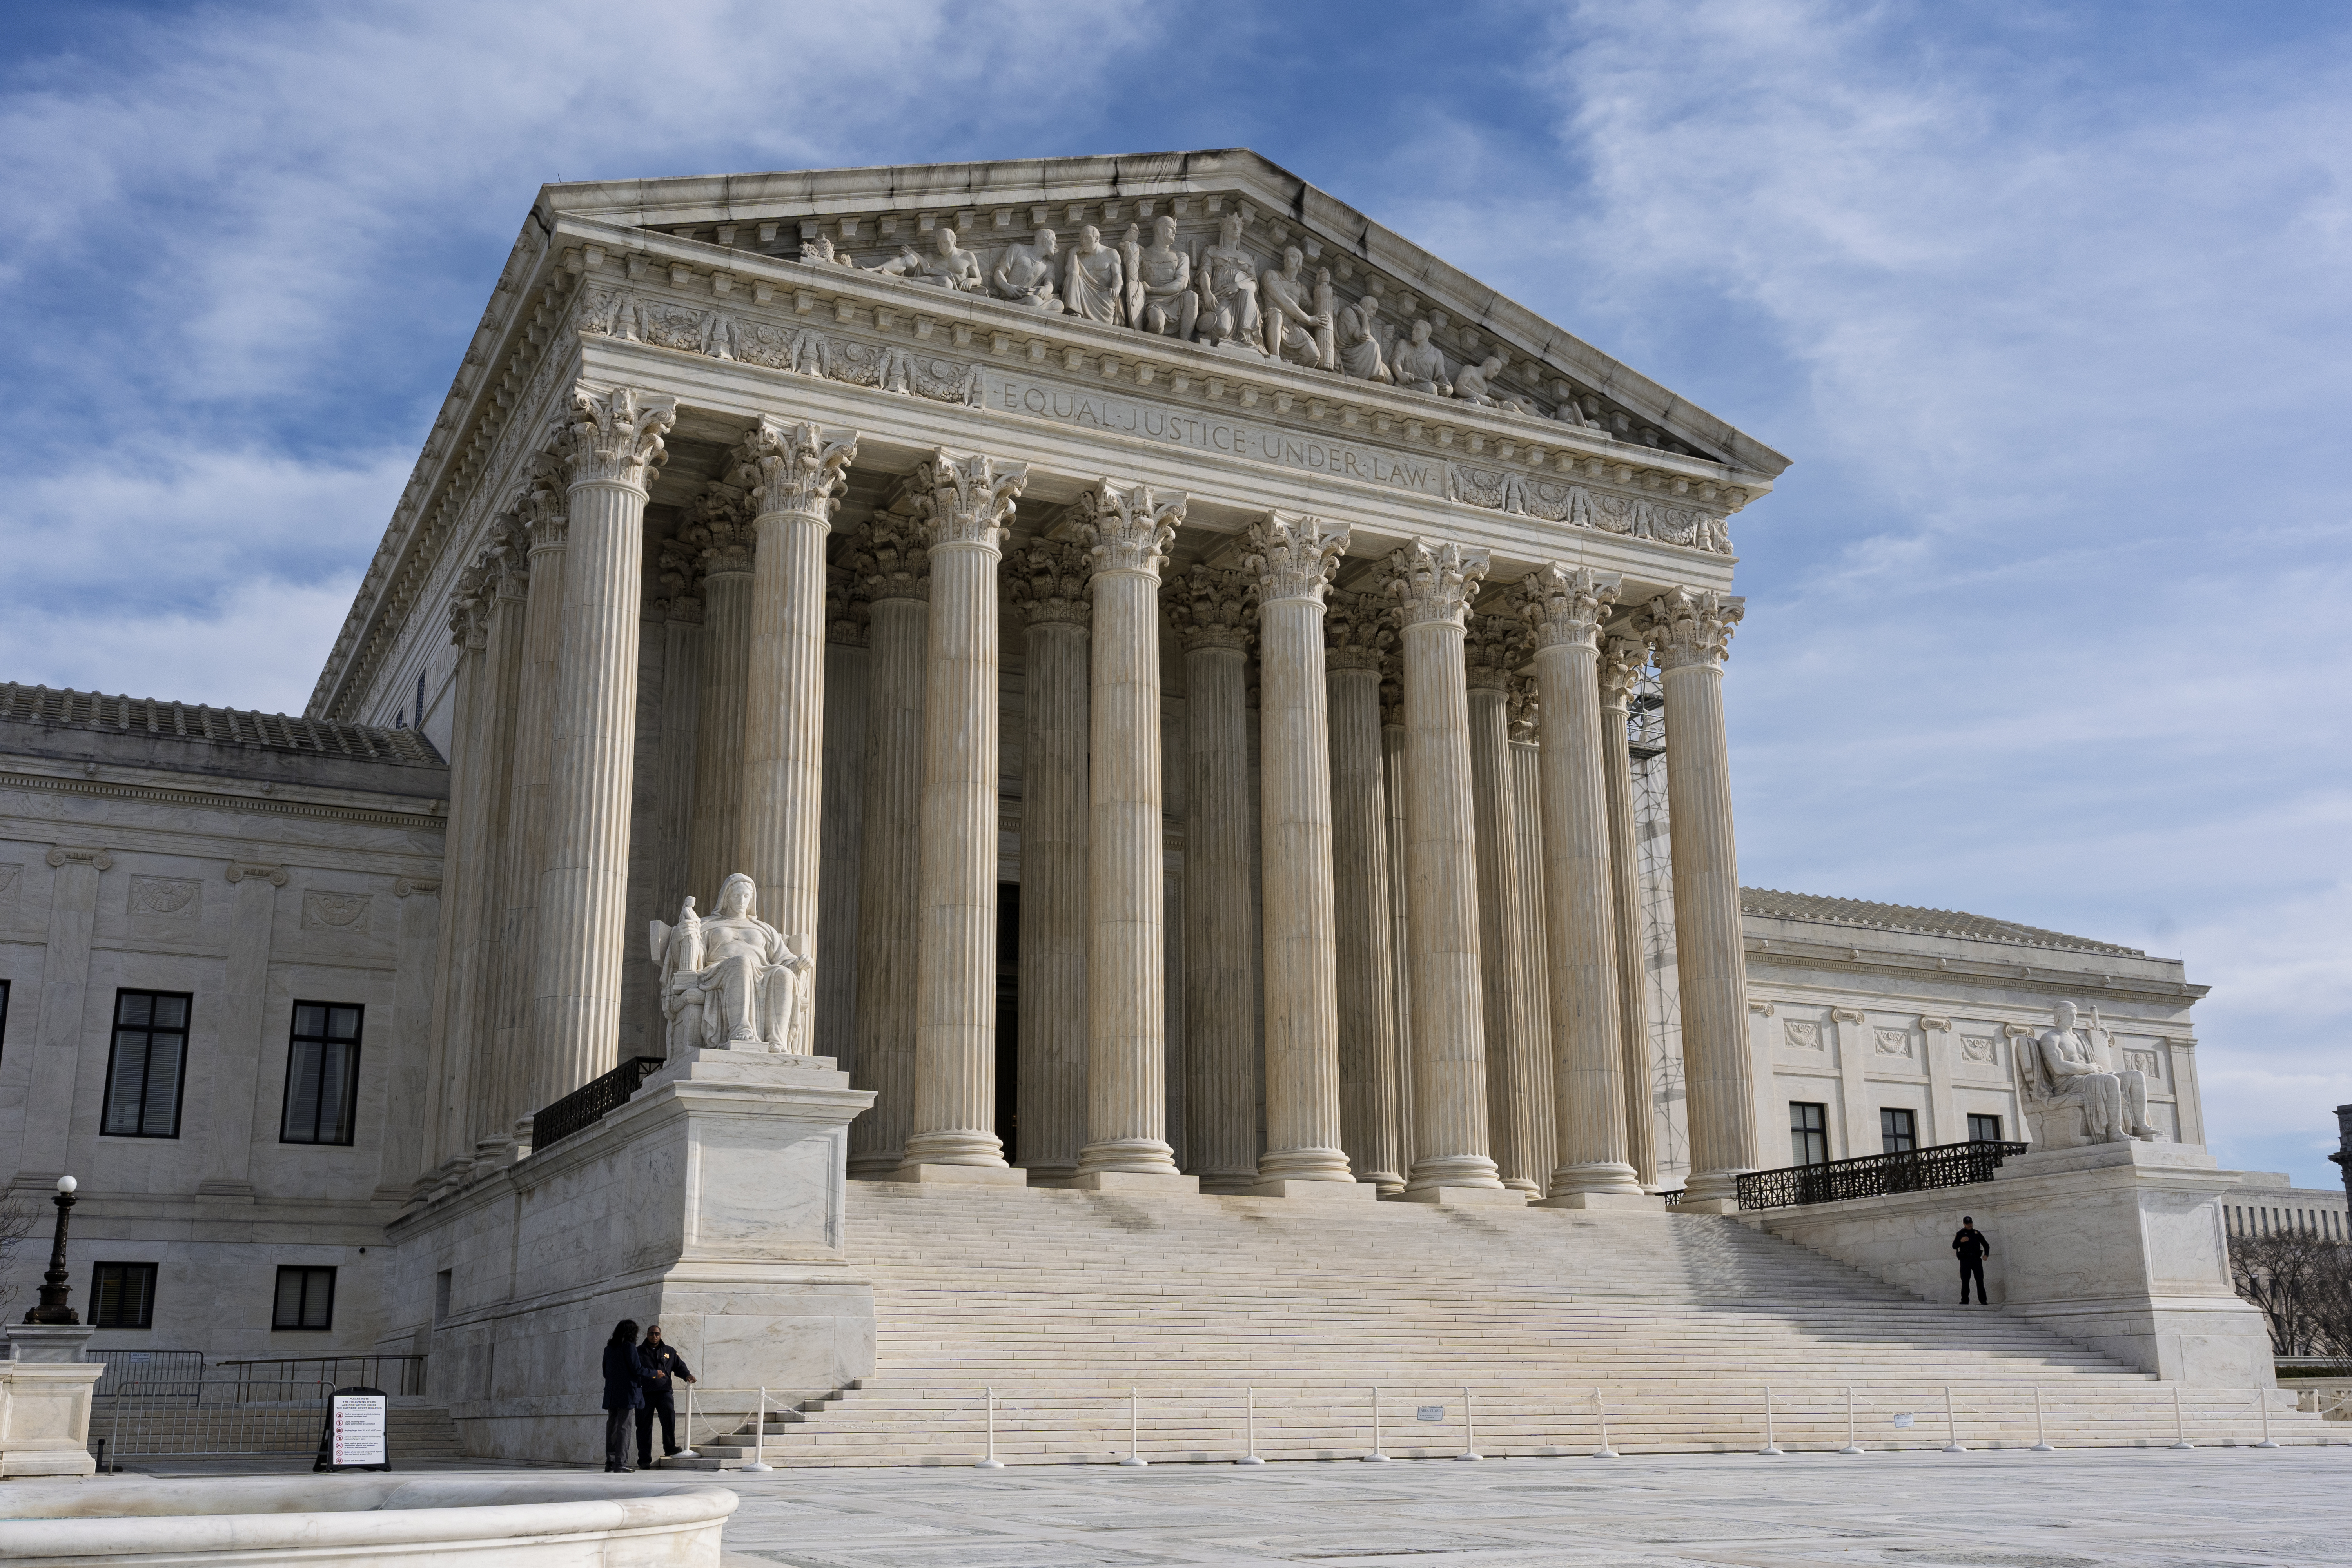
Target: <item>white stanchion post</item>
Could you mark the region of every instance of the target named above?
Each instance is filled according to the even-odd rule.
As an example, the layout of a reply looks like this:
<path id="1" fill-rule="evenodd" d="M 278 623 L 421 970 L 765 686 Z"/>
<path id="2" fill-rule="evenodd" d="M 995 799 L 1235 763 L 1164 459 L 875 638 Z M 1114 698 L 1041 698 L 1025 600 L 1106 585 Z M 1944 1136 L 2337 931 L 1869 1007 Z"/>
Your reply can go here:
<path id="1" fill-rule="evenodd" d="M 1461 1389 L 1464 1394 L 1465 1432 L 1465 1449 L 1455 1458 L 1464 1460 L 1481 1460 L 1484 1457 L 1476 1451 L 1475 1437 L 1475 1416 L 1470 1388 L 1466 1384 Z"/>
<path id="2" fill-rule="evenodd" d="M 2176 1423 L 2176 1440 L 2169 1447 L 2175 1450 L 2191 1450 L 2194 1446 L 2186 1439 L 2185 1424 L 2179 1386 L 2176 1384 L 2172 1389 L 2172 1400 Z"/>
<path id="3" fill-rule="evenodd" d="M 1611 1444 L 1608 1433 L 1606 1405 L 1601 1391 L 1596 1386 L 1594 1393 L 1599 1435 L 1599 1445 L 1591 1457 L 1612 1458 L 1621 1457 Z"/>
<path id="4" fill-rule="evenodd" d="M 1246 1453 L 1235 1463 L 1247 1466 L 1262 1466 L 1265 1461 L 1255 1452 L 1255 1386 L 1245 1389 L 1247 1402 L 1246 1428 L 1247 1436 Z"/>
<path id="5" fill-rule="evenodd" d="M 1380 1391 L 1376 1386 L 1370 1390 L 1371 1404 L 1372 1449 L 1363 1457 L 1365 1462 L 1390 1462 L 1390 1458 L 1381 1449 Z"/>
<path id="6" fill-rule="evenodd" d="M 976 1463 L 974 1468 L 992 1469 L 1005 1468 L 995 1455 L 996 1415 L 996 1399 L 992 1386 L 985 1388 L 986 1410 L 986 1451 L 983 1459 Z"/>
<path id="7" fill-rule="evenodd" d="M 694 1446 L 694 1399 L 695 1384 L 689 1382 L 686 1386 L 686 1408 L 684 1419 L 685 1442 L 677 1455 L 672 1457 L 681 1459 L 692 1459 L 700 1457 Z"/>
<path id="8" fill-rule="evenodd" d="M 755 1419 L 755 1452 L 753 1461 L 740 1468 L 742 1471 L 751 1473 L 768 1473 L 773 1468 L 764 1461 L 765 1390 L 763 1385 L 758 1392 L 758 1408 Z"/>
<path id="9" fill-rule="evenodd" d="M 1946 1385 L 1943 1390 L 1947 1414 L 1948 1443 L 1942 1451 L 1948 1453 L 1966 1453 L 1971 1451 L 1958 1439 L 1953 1398 L 1949 1385 Z"/>
<path id="10" fill-rule="evenodd" d="M 1777 1444 L 1774 1427 L 1773 1392 L 1767 1384 L 1763 1389 L 1766 1434 L 1767 1443 L 1759 1451 L 1759 1457 L 1783 1457 L 1783 1451 Z"/>
<path id="11" fill-rule="evenodd" d="M 1857 1436 L 1854 1391 L 1853 1385 L 1845 1385 L 1845 1397 L 1848 1434 L 1847 1445 L 1838 1451 L 1843 1455 L 1861 1455 L 1866 1451 L 1859 1445 Z"/>
<path id="12" fill-rule="evenodd" d="M 2029 1451 L 2039 1452 L 2055 1452 L 2054 1447 L 2047 1442 L 2041 1387 L 2037 1384 L 2032 1386 L 2037 1440 Z"/>
<path id="13" fill-rule="evenodd" d="M 2267 1391 L 2257 1389 L 2255 1393 L 2257 1404 L 2261 1415 L 2262 1440 L 2252 1446 L 2259 1448 L 2274 1449 L 2280 1447 L 2273 1438 L 2269 1413 Z"/>
<path id="14" fill-rule="evenodd" d="M 1141 1458 L 1139 1452 L 1139 1396 L 1137 1389 L 1130 1386 L 1130 1444 L 1129 1455 L 1118 1461 L 1120 1466 L 1128 1468 L 1145 1468 L 1150 1462 Z"/>

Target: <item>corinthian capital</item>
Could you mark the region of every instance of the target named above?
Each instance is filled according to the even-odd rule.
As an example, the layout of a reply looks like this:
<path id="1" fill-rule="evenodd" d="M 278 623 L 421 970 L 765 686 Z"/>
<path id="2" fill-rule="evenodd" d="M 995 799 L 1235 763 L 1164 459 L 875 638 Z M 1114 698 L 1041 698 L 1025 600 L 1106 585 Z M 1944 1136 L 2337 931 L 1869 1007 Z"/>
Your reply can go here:
<path id="1" fill-rule="evenodd" d="M 560 455 L 560 448 L 569 442 L 568 435 L 559 437 L 558 450 L 541 454 L 534 464 L 532 478 L 524 484 L 515 501 L 515 511 L 522 522 L 530 552 L 565 547 L 568 537 L 568 467 Z"/>
<path id="2" fill-rule="evenodd" d="M 825 589 L 826 643 L 855 647 L 866 647 L 868 639 L 868 602 L 860 590 L 860 576 L 852 563 L 827 571 Z"/>
<path id="3" fill-rule="evenodd" d="M 1391 554 L 1389 585 L 1399 603 L 1399 625 L 1407 627 L 1423 624 L 1463 625 L 1469 604 L 1475 599 L 1490 563 L 1485 551 L 1465 551 L 1452 541 L 1434 547 L 1423 540 L 1412 541 Z"/>
<path id="4" fill-rule="evenodd" d="M 1328 595 L 1325 623 L 1327 668 L 1379 670 L 1396 637 L 1385 605 L 1371 595 L 1333 591 Z"/>
<path id="5" fill-rule="evenodd" d="M 1009 595 L 1027 625 L 1059 623 L 1085 626 L 1090 624 L 1091 599 L 1087 589 L 1095 567 L 1088 551 L 1083 546 L 1041 540 L 1007 560 L 1004 572 Z"/>
<path id="6" fill-rule="evenodd" d="M 992 551 L 1000 548 L 1027 476 L 1026 463 L 999 461 L 984 455 L 961 453 L 942 447 L 917 470 L 914 500 L 929 548 L 961 543 L 979 544 Z"/>
<path id="7" fill-rule="evenodd" d="M 623 386 L 599 392 L 583 384 L 573 389 L 573 408 L 562 422 L 562 452 L 570 463 L 572 484 L 610 483 L 643 490 L 667 454 L 662 438 L 675 422 L 677 408 L 675 398 L 642 396 L 635 388 Z"/>
<path id="8" fill-rule="evenodd" d="M 1523 659 L 1525 627 L 1506 616 L 1472 614 L 1465 617 L 1465 661 L 1468 686 L 1474 689 L 1506 690 L 1514 671 Z"/>
<path id="9" fill-rule="evenodd" d="M 854 430 L 824 429 L 813 422 L 783 420 L 763 415 L 736 450 L 736 460 L 749 475 L 751 498 L 756 514 L 795 513 L 829 524 L 849 467 L 856 461 L 857 435 Z"/>
<path id="10" fill-rule="evenodd" d="M 1533 744 L 1538 741 L 1539 700 L 1537 682 L 1533 677 L 1514 676 L 1509 682 L 1507 699 L 1509 738 L 1513 742 Z"/>
<path id="11" fill-rule="evenodd" d="M 1601 701 L 1603 707 L 1626 709 L 1650 659 L 1647 645 L 1638 637 L 1612 635 L 1601 639 L 1598 669 Z"/>
<path id="12" fill-rule="evenodd" d="M 1536 648 L 1561 646 L 1582 648 L 1596 647 L 1600 627 L 1614 604 L 1622 581 L 1619 575 L 1580 567 L 1570 569 L 1549 563 L 1528 574 L 1518 588 L 1518 608 L 1530 631 Z"/>
<path id="13" fill-rule="evenodd" d="M 699 551 L 692 542 L 679 539 L 664 540 L 658 547 L 656 565 L 657 597 L 655 605 L 663 620 L 698 626 L 703 619 L 703 602 L 693 591 L 700 579 Z"/>
<path id="14" fill-rule="evenodd" d="M 703 576 L 751 573 L 756 536 L 744 491 L 731 485 L 714 481 L 697 500 L 693 515 L 681 530 L 681 538 L 696 550 Z"/>
<path id="15" fill-rule="evenodd" d="M 1245 559 L 1245 566 L 1255 577 L 1261 603 L 1299 598 L 1321 604 L 1331 575 L 1349 544 L 1349 530 L 1345 524 L 1333 526 L 1316 517 L 1272 510 L 1246 531 L 1251 553 Z"/>
<path id="16" fill-rule="evenodd" d="M 1244 574 L 1197 564 L 1162 591 L 1161 601 L 1184 652 L 1213 647 L 1246 649 L 1255 637 L 1255 597 L 1254 586 Z"/>
<path id="17" fill-rule="evenodd" d="M 877 515 L 859 531 L 847 560 L 855 583 L 855 591 L 869 602 L 887 600 L 927 600 L 929 596 L 929 561 L 918 523 L 889 514 Z"/>
<path id="18" fill-rule="evenodd" d="M 1093 572 L 1132 572 L 1157 578 L 1175 533 L 1186 515 L 1186 498 L 1181 493 L 1163 504 L 1157 501 L 1150 486 L 1140 484 L 1122 489 L 1108 478 L 1081 500 L 1078 525 L 1090 548 Z"/>
<path id="19" fill-rule="evenodd" d="M 1639 617 L 1639 631 L 1655 651 L 1661 671 L 1718 663 L 1726 657 L 1727 645 L 1744 614 L 1745 598 L 1677 587 L 1654 598 Z"/>
<path id="20" fill-rule="evenodd" d="M 480 561 L 462 571 L 447 612 L 453 644 L 467 651 L 479 651 L 487 646 L 489 614 L 495 591 L 495 574 Z"/>

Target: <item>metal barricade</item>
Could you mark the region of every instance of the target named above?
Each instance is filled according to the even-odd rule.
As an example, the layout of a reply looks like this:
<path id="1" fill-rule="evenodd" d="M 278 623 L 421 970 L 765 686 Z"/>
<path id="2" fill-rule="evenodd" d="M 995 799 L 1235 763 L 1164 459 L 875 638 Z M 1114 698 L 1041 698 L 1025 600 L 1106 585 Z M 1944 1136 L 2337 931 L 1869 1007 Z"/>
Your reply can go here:
<path id="1" fill-rule="evenodd" d="M 110 1468 L 128 1458 L 223 1457 L 308 1454 L 317 1449 L 333 1384 L 323 1379 L 313 1380 L 299 1397 L 248 1402 L 239 1397 L 246 1384 L 238 1379 L 224 1378 L 196 1382 L 123 1383 L 92 1422 L 93 1447 L 102 1438 Z"/>
<path id="2" fill-rule="evenodd" d="M 371 1386 L 394 1395 L 416 1395 L 426 1392 L 425 1355 L 408 1353 L 343 1356 L 225 1359 L 215 1363 L 219 1375 L 233 1376 L 241 1386 L 237 1403 L 250 1403 L 307 1397 L 304 1392 L 276 1392 L 278 1388 L 300 1391 L 322 1380 L 333 1386 Z"/>

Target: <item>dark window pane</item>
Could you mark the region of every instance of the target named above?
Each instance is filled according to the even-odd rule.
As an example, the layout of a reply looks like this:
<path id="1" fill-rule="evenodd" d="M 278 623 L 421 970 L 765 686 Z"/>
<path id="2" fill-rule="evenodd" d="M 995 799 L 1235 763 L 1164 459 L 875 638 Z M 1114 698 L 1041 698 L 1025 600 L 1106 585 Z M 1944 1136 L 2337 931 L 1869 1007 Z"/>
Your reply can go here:
<path id="1" fill-rule="evenodd" d="M 151 994 L 141 992 L 123 992 L 119 994 L 117 1022 L 121 1025 L 143 1027 L 152 1021 L 153 998 Z"/>
<path id="2" fill-rule="evenodd" d="M 324 1021 L 328 1009 L 315 1004 L 298 1004 L 294 1010 L 293 1033 L 299 1037 L 317 1037 L 324 1033 Z"/>
<path id="3" fill-rule="evenodd" d="M 146 1136 L 170 1136 L 174 1134 L 184 1037 L 157 1035 L 152 1037 L 147 1054 L 147 1097 L 140 1131 Z"/>
<path id="4" fill-rule="evenodd" d="M 184 997 L 158 995 L 154 1000 L 153 1022 L 156 1027 L 176 1029 L 184 1027 L 186 1021 L 186 1001 Z"/>
<path id="5" fill-rule="evenodd" d="M 286 1122 L 282 1136 L 284 1142 L 307 1142 L 318 1141 L 318 1111 L 321 1047 L 317 1043 L 297 1040 L 289 1051 L 289 1078 L 286 1110 Z"/>
<path id="6" fill-rule="evenodd" d="M 145 1036 L 126 1031 L 118 1037 L 112 1066 L 112 1079 L 102 1131 L 116 1135 L 135 1135 L 140 1131 L 141 1111 L 144 1095 L 146 1062 Z"/>
<path id="7" fill-rule="evenodd" d="M 317 1121 L 321 1141 L 341 1143 L 351 1142 L 349 1106 L 349 1067 L 352 1053 L 348 1046 L 331 1044 L 320 1048 L 322 1070 L 320 1080 Z"/>
<path id="8" fill-rule="evenodd" d="M 305 1271 L 295 1268 L 281 1268 L 278 1274 L 277 1295 L 273 1316 L 273 1327 L 282 1328 L 299 1325 Z"/>
<path id="9" fill-rule="evenodd" d="M 359 1028 L 360 1012 L 358 1008 L 338 1007 L 331 1010 L 331 1022 L 328 1033 L 335 1039 L 356 1039 Z"/>

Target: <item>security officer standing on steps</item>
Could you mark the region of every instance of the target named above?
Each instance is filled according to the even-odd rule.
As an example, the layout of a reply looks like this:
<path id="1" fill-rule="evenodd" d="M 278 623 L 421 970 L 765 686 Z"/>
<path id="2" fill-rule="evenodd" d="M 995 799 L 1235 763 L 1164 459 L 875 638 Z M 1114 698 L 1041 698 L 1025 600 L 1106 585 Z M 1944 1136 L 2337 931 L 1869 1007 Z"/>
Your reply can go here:
<path id="1" fill-rule="evenodd" d="M 1961 1304 L 1969 1304 L 1970 1279 L 1974 1281 L 1977 1304 L 1990 1304 L 1986 1292 L 1982 1260 L 1992 1251 L 1989 1239 L 1974 1227 L 1972 1216 L 1964 1216 L 1962 1226 L 1953 1239 L 1952 1247 L 1959 1264 L 1961 1289 Z M 641 1433 L 645 1428 L 646 1415 L 642 1412 L 639 1417 Z"/>
<path id="2" fill-rule="evenodd" d="M 640 1468 L 651 1468 L 651 1436 L 654 1419 L 658 1415 L 662 1430 L 664 1457 L 675 1457 L 682 1451 L 676 1439 L 675 1380 L 691 1384 L 697 1381 L 677 1352 L 663 1340 L 659 1324 L 649 1325 L 635 1352 L 644 1392 L 644 1403 L 635 1412 L 636 1442 Z"/>

